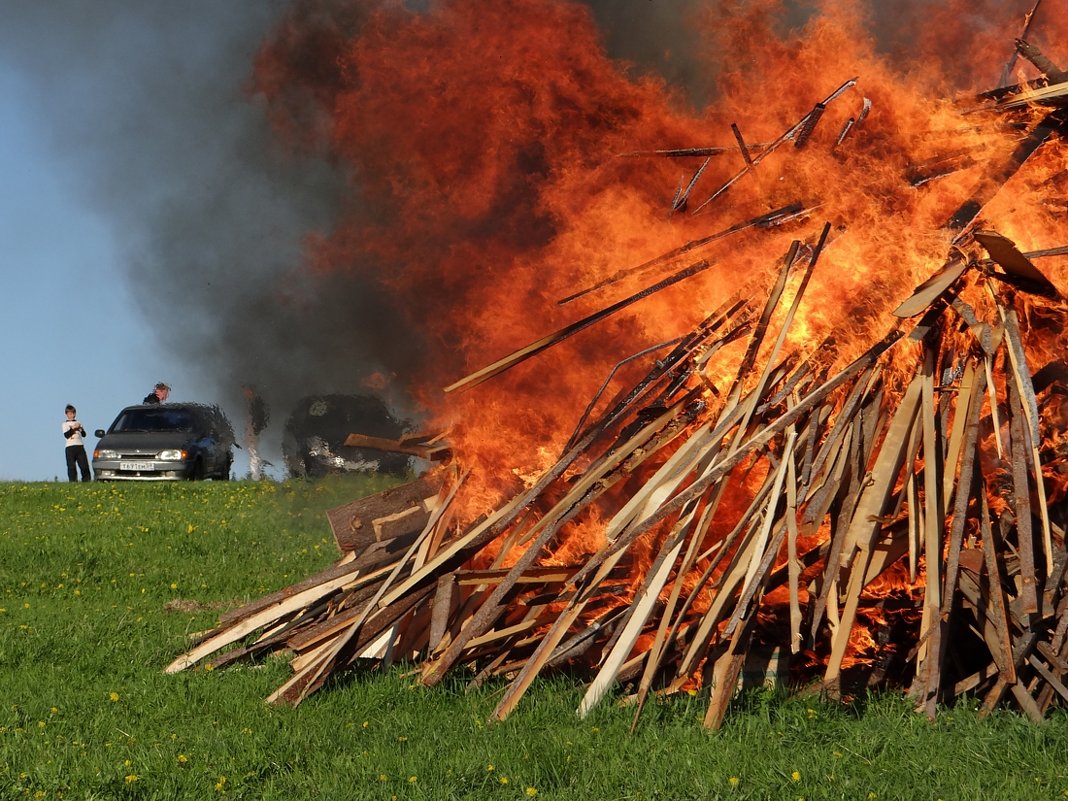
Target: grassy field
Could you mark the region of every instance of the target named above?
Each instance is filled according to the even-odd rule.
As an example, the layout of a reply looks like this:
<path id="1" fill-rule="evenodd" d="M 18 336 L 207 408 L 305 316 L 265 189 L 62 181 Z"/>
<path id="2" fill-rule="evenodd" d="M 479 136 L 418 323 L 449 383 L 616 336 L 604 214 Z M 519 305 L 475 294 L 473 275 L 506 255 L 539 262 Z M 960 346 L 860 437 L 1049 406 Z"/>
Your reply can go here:
<path id="1" fill-rule="evenodd" d="M 311 483 L 219 483 L 150 485 L 38 483 L 0 485 L 0 799 L 861 799 L 1063 799 L 1068 796 L 1068 717 L 1063 712 L 1037 726 L 1009 712 L 980 720 L 968 703 L 943 712 L 934 724 L 915 714 L 900 696 L 877 697 L 850 708 L 821 702 L 816 696 L 784 698 L 766 690 L 739 698 L 720 733 L 701 729 L 702 697 L 674 699 L 649 710 L 634 734 L 628 710 L 606 703 L 584 721 L 575 717 L 579 689 L 562 678 L 539 682 L 505 723 L 487 724 L 500 687 L 468 693 L 459 679 L 433 689 L 422 688 L 400 670 L 384 675 L 349 675 L 295 709 L 270 707 L 262 700 L 287 678 L 287 661 L 165 676 L 161 669 L 183 650 L 191 633 L 212 627 L 220 611 L 306 577 L 337 557 L 323 511 L 378 488 L 350 480 Z"/>

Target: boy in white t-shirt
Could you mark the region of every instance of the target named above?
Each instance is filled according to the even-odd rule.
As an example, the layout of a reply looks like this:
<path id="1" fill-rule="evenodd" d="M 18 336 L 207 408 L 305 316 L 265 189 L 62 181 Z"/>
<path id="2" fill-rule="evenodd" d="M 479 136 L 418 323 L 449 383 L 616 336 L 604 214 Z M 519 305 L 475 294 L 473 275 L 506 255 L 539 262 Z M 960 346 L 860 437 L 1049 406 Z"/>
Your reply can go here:
<path id="1" fill-rule="evenodd" d="M 80 469 L 82 482 L 86 482 L 91 480 L 88 460 L 84 445 L 85 430 L 81 423 L 76 419 L 76 408 L 69 404 L 65 408 L 66 419 L 62 425 L 62 433 L 66 440 L 66 462 L 69 481 L 74 482 L 78 481 L 78 472 Z"/>

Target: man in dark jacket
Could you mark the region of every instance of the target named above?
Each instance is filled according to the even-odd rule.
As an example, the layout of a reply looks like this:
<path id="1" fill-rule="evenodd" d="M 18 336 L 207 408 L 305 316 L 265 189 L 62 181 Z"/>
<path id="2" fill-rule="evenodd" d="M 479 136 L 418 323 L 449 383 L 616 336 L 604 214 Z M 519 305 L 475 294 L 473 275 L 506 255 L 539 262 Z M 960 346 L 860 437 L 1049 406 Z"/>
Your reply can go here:
<path id="1" fill-rule="evenodd" d="M 166 401 L 169 394 L 170 388 L 166 383 L 160 382 L 155 385 L 152 392 L 143 399 L 142 403 L 147 404 L 160 404 Z"/>

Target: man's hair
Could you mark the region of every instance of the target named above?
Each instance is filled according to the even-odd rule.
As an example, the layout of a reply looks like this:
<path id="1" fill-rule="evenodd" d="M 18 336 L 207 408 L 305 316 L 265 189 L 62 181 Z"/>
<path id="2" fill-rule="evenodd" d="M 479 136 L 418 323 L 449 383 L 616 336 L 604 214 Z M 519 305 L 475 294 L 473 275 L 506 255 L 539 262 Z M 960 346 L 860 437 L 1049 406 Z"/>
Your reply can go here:
<path id="1" fill-rule="evenodd" d="M 71 404 L 67 404 L 65 408 L 65 412 L 72 411 L 76 412 L 76 408 L 72 405 Z"/>
<path id="2" fill-rule="evenodd" d="M 163 382 L 160 382 L 155 385 L 154 389 L 158 390 L 162 389 L 170 391 L 170 386 Z"/>

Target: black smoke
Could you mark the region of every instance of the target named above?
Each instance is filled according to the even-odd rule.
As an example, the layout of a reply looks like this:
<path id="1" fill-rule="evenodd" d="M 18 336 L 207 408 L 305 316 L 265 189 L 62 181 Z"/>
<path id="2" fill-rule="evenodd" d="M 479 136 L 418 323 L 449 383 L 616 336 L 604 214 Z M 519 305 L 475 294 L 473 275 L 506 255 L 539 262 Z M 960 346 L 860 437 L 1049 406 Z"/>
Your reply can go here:
<path id="1" fill-rule="evenodd" d="M 299 397 L 314 393 L 357 392 L 372 373 L 399 378 L 385 394 L 403 417 L 415 415 L 400 392 L 405 372 L 424 350 L 420 332 L 403 323 L 385 295 L 374 286 L 336 272 L 326 275 L 306 268 L 308 237 L 327 238 L 343 203 L 361 203 L 353 178 L 322 157 L 296 154 L 271 132 L 262 102 L 249 90 L 255 56 L 293 4 L 282 0 L 150 2 L 139 0 L 50 0 L 46 3 L 8 3 L 0 14 L 0 64 L 19 73 L 31 88 L 28 113 L 45 120 L 54 149 L 81 201 L 103 219 L 116 241 L 146 334 L 156 338 L 161 363 L 151 379 L 173 375 L 176 363 L 239 421 L 243 412 L 240 385 L 254 383 L 272 408 L 272 424 L 280 425 Z M 689 54 L 695 38 L 688 20 L 696 1 L 602 0 L 589 3 L 611 53 L 630 62 L 634 70 L 656 70 L 699 95 L 706 83 Z M 360 23 L 360 1 L 303 3 L 352 29 Z M 189 389 L 178 387 L 175 395 L 188 398 Z"/>

